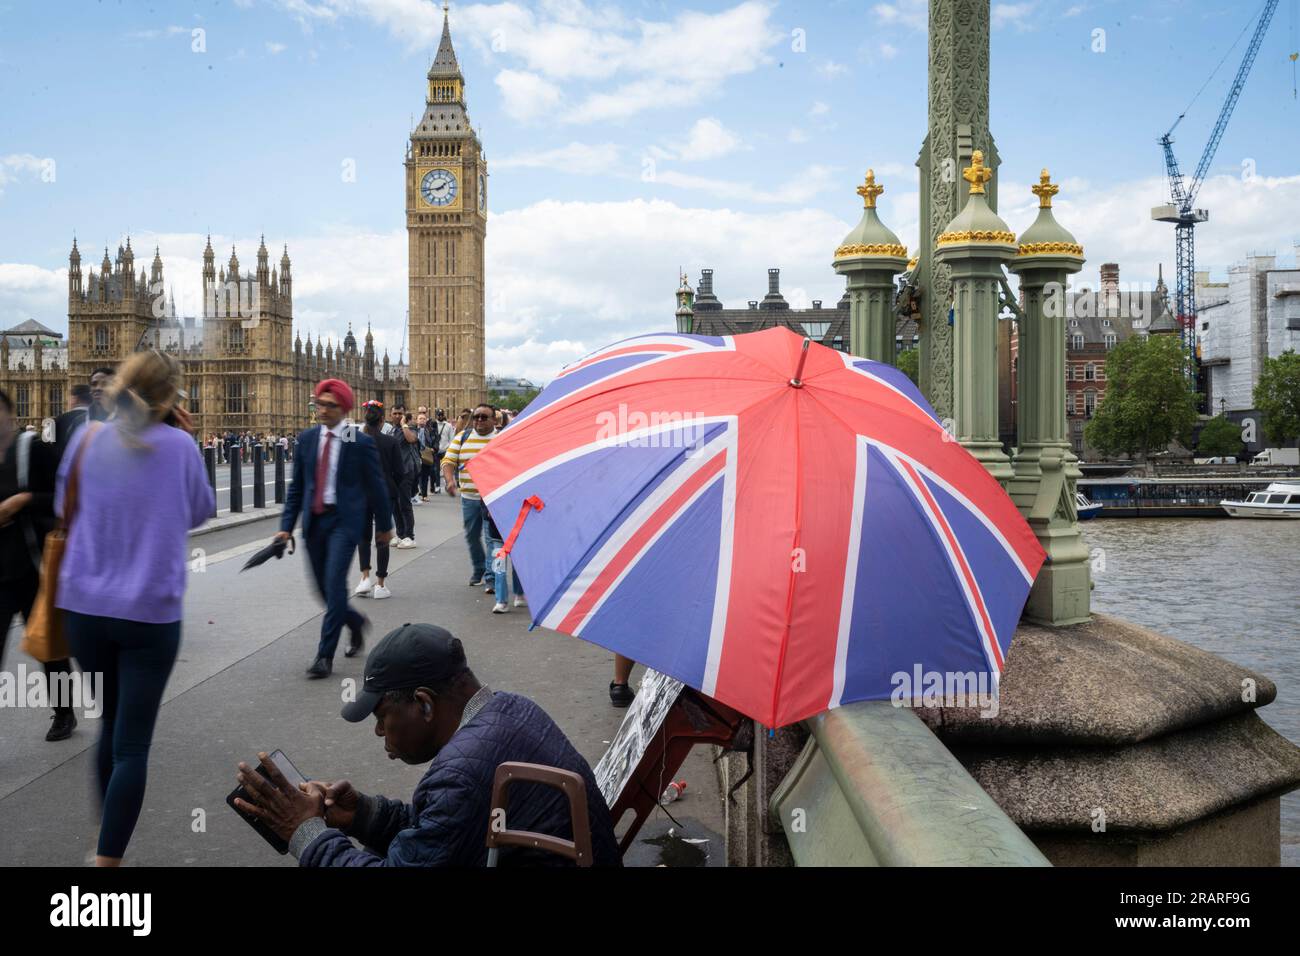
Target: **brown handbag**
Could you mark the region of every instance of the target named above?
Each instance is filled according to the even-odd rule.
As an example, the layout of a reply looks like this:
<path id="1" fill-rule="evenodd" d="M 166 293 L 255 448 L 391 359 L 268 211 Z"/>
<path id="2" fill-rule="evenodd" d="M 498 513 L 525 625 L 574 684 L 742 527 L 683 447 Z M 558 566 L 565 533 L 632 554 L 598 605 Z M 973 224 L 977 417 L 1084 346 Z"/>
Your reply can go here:
<path id="1" fill-rule="evenodd" d="M 64 500 L 63 517 L 55 528 L 46 535 L 42 556 L 38 589 L 30 613 L 27 618 L 21 649 L 37 661 L 48 662 L 71 657 L 63 627 L 63 612 L 55 606 L 60 570 L 77 505 L 79 476 L 81 460 L 100 424 L 96 423 L 86 425 L 89 430 L 79 446 L 69 474 Z"/>

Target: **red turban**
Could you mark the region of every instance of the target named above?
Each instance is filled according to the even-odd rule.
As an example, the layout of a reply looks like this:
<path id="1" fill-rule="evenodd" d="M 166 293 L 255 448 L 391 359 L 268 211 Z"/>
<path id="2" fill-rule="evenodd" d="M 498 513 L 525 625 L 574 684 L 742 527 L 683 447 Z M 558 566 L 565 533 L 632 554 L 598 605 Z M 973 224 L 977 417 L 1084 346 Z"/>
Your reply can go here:
<path id="1" fill-rule="evenodd" d="M 323 393 L 328 392 L 335 396 L 340 405 L 342 412 L 346 414 L 351 411 L 355 403 L 353 391 L 346 383 L 338 379 L 327 379 L 318 383 L 313 394 L 318 399 Z"/>

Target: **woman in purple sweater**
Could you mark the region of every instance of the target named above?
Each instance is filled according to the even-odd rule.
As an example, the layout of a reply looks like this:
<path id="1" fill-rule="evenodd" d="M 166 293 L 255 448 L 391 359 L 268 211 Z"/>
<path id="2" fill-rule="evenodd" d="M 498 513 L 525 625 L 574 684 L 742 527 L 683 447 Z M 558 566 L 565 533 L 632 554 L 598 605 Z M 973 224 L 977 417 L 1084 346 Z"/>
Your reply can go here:
<path id="1" fill-rule="evenodd" d="M 213 514 L 214 498 L 192 438 L 189 414 L 178 406 L 182 373 L 178 361 L 154 350 L 135 354 L 120 368 L 108 406 L 116 412 L 111 420 L 79 429 L 59 465 L 55 506 L 61 516 L 71 468 L 78 468 L 77 498 L 55 604 L 64 611 L 69 644 L 83 672 L 101 674 L 102 720 L 96 767 L 103 812 L 95 865 L 119 866 L 138 818 L 145 793 L 148 753 L 164 689 L 178 652 L 187 568 L 187 534 Z"/>

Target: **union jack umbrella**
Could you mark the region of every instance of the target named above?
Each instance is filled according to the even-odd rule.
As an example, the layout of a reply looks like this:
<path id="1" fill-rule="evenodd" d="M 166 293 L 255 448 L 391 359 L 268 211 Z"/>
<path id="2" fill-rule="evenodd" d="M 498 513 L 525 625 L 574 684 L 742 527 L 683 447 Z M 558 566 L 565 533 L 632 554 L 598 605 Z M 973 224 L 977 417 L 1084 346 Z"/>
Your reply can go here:
<path id="1" fill-rule="evenodd" d="M 567 367 L 468 467 L 499 528 L 513 528 L 507 541 L 536 624 L 583 638 L 659 670 L 771 727 L 789 724 L 847 702 L 890 698 L 898 672 L 974 673 L 995 685 L 1030 588 L 1045 556 L 1034 535 L 1000 485 L 942 426 L 910 380 L 895 368 L 840 353 L 777 328 L 731 337 L 653 334 L 611 345 Z"/>

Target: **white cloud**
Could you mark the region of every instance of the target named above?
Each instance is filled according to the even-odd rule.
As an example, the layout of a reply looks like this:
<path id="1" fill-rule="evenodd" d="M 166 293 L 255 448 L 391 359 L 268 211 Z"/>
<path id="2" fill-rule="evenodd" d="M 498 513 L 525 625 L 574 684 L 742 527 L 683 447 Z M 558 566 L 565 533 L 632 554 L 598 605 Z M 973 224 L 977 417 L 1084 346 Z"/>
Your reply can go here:
<path id="1" fill-rule="evenodd" d="M 872 10 L 878 20 L 886 24 L 900 24 L 922 32 L 928 30 L 928 0 L 898 0 L 893 3 L 877 3 Z"/>
<path id="2" fill-rule="evenodd" d="M 1068 8 L 1062 15 L 1063 18 L 1071 18 L 1079 15 L 1086 10 L 1086 6 L 1081 4 L 1076 4 Z"/>
<path id="3" fill-rule="evenodd" d="M 1017 29 L 1022 31 L 1030 28 L 1028 20 L 1036 5 L 1036 2 L 1000 3 L 992 5 L 991 24 L 995 29 L 1010 25 L 1014 25 Z"/>
<path id="4" fill-rule="evenodd" d="M 879 52 L 882 57 L 887 60 L 891 60 L 895 58 L 899 51 L 896 47 L 886 42 L 882 42 L 879 46 Z"/>
<path id="5" fill-rule="evenodd" d="M 563 97 L 558 87 L 537 74 L 512 70 L 503 70 L 495 77 L 495 82 L 502 95 L 505 112 L 512 118 L 524 122 L 534 122 L 544 120 L 557 109 Z"/>
<path id="6" fill-rule="evenodd" d="M 848 67 L 832 60 L 828 60 L 819 63 L 816 68 L 819 73 L 830 79 L 849 74 Z"/>
<path id="7" fill-rule="evenodd" d="M 270 41 L 268 41 L 265 45 L 268 52 L 273 55 L 277 55 L 287 49 L 286 44 Z"/>
<path id="8" fill-rule="evenodd" d="M 743 144 L 739 136 L 726 128 L 718 119 L 710 117 L 697 120 L 690 131 L 687 142 L 682 145 L 678 151 L 679 158 L 684 160 L 705 161 L 720 158 L 741 148 Z"/>
<path id="9" fill-rule="evenodd" d="M 808 137 L 805 131 L 797 127 L 791 128 L 787 136 L 788 143 L 796 144 L 800 144 L 808 142 Z"/>
<path id="10" fill-rule="evenodd" d="M 10 328 L 30 318 L 34 318 L 52 328 L 59 329 L 56 316 L 66 315 L 67 297 L 67 285 L 66 270 L 50 269 L 26 263 L 0 263 L 0 328 Z"/>
<path id="11" fill-rule="evenodd" d="M 691 208 L 660 200 L 581 204 L 545 201 L 495 216 L 489 226 L 489 313 L 487 365 L 490 371 L 550 382 L 562 365 L 600 346 L 635 334 L 672 329 L 678 269 L 685 269 L 696 282 L 700 268 L 715 268 L 717 292 L 728 306 L 765 295 L 767 267 L 782 267 L 787 297 L 797 306 L 814 297 L 834 303 L 842 293 L 844 282 L 827 267 L 828 257 L 851 225 L 821 210 L 801 209 L 758 214 Z"/>
<path id="12" fill-rule="evenodd" d="M 622 160 L 621 147 L 613 143 L 591 144 L 572 142 L 567 146 L 510 156 L 494 160 L 493 167 L 498 170 L 516 168 L 549 168 L 584 175 L 609 173 L 617 169 Z"/>
<path id="13" fill-rule="evenodd" d="M 815 117 L 824 115 L 830 112 L 830 108 L 829 105 L 821 101 L 815 101 L 811 107 L 809 113 L 810 115 Z"/>
<path id="14" fill-rule="evenodd" d="M 502 3 L 458 5 L 452 16 L 454 40 L 461 46 L 470 46 L 491 62 L 509 64 L 497 81 L 512 117 L 537 102 L 537 96 L 544 91 L 544 101 L 554 106 L 563 98 L 577 104 L 558 118 L 566 122 L 581 123 L 625 119 L 643 111 L 688 106 L 716 92 L 729 77 L 751 72 L 771 60 L 766 51 L 785 37 L 769 23 L 773 5 L 765 0 L 748 0 L 716 13 L 680 12 L 670 20 L 629 19 L 610 5 L 594 7 L 577 0 L 543 0 L 534 9 L 509 0 Z M 330 21 L 344 15 L 361 16 L 386 28 L 412 51 L 426 51 L 438 43 L 443 22 L 437 4 L 412 0 L 278 0 L 309 29 L 312 21 Z"/>
<path id="15" fill-rule="evenodd" d="M 7 184 L 14 183 L 26 178 L 36 179 L 43 177 L 50 178 L 56 170 L 53 158 L 42 158 L 29 153 L 0 155 L 0 199 L 4 194 L 4 189 Z"/>
<path id="16" fill-rule="evenodd" d="M 1173 226 L 1150 219 L 1150 208 L 1167 200 L 1167 184 L 1161 176 L 1110 185 L 1066 178 L 1053 204 L 1057 220 L 1084 245 L 1088 260 L 1084 273 L 1094 275 L 1100 262 L 1118 262 L 1127 280 L 1154 283 L 1158 264 L 1163 264 L 1167 284 L 1173 289 L 1175 253 Z M 1300 175 L 1285 177 L 1257 177 L 1248 183 L 1237 176 L 1221 175 L 1207 178 L 1195 204 L 1211 211 L 1211 219 L 1196 229 L 1196 267 L 1220 274 L 1255 250 L 1275 250 L 1285 259 L 1294 242 L 1294 210 L 1300 207 Z M 1037 214 L 1037 200 L 1029 192 L 1029 184 L 1005 183 L 999 190 L 1000 214 L 1016 231 L 1023 231 Z"/>

